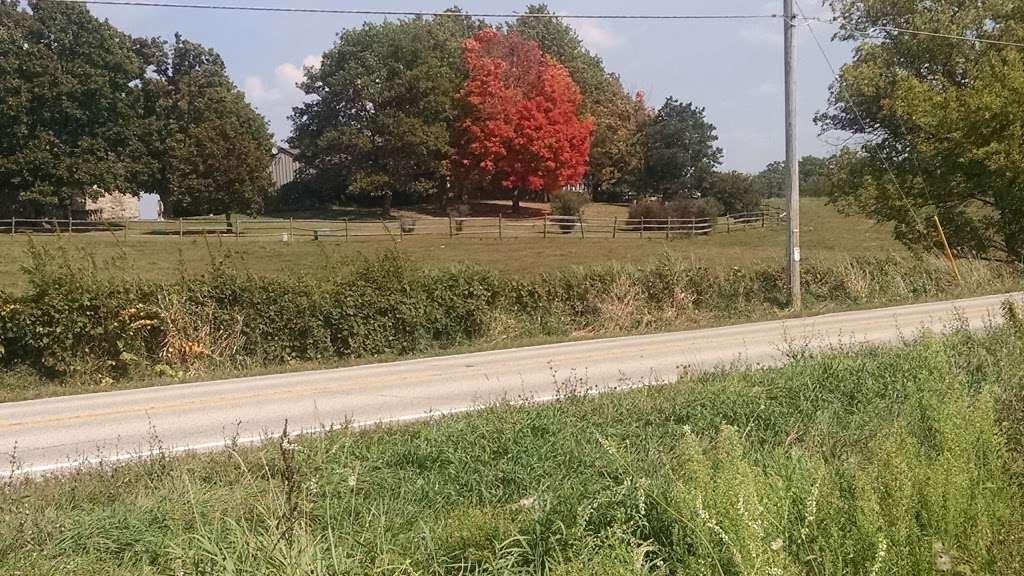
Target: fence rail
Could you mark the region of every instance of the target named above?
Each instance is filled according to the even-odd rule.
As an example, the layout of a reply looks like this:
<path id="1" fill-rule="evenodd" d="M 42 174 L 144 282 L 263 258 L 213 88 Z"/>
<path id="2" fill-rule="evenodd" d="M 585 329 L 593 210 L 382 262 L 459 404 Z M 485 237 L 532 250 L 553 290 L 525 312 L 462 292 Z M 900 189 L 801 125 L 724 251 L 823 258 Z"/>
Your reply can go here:
<path id="1" fill-rule="evenodd" d="M 786 218 L 777 208 L 704 219 L 670 218 L 666 219 L 594 218 L 571 216 L 548 216 L 532 218 L 478 217 L 411 217 L 388 220 L 238 219 L 233 221 L 206 219 L 182 219 L 157 221 L 113 220 L 33 219 L 11 218 L 6 223 L 8 235 L 110 234 L 123 239 L 131 237 L 187 237 L 206 236 L 273 239 L 286 241 L 303 239 L 322 240 L 352 240 L 388 237 L 395 239 L 427 236 L 507 238 L 539 237 L 544 238 L 671 238 L 733 232 L 776 226 Z"/>

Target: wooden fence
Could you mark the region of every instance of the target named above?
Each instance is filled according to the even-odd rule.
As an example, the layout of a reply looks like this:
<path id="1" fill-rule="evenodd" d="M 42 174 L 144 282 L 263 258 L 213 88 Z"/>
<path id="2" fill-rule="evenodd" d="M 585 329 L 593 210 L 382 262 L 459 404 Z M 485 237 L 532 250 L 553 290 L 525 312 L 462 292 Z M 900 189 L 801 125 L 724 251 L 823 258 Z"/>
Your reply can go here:
<path id="1" fill-rule="evenodd" d="M 527 238 L 671 238 L 733 232 L 771 227 L 784 221 L 784 212 L 772 209 L 704 219 L 659 219 L 595 218 L 567 216 L 549 216 L 533 218 L 477 217 L 412 217 L 390 220 L 237 219 L 232 221 L 209 219 L 183 219 L 156 221 L 123 220 L 119 221 L 98 221 L 59 219 L 10 219 L 7 223 L 9 235 L 24 234 L 103 234 L 125 239 L 132 237 L 185 237 L 208 236 L 273 239 L 286 241 L 302 239 L 323 240 L 355 240 L 387 237 L 398 240 L 408 237 Z"/>

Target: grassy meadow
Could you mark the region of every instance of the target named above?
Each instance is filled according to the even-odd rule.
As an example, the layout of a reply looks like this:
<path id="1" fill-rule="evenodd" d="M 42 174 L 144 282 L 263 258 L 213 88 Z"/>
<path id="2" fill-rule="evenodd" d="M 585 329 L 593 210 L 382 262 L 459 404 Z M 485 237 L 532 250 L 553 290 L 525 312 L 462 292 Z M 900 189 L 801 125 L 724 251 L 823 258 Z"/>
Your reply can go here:
<path id="1" fill-rule="evenodd" d="M 782 264 L 787 236 L 783 226 L 668 240 L 655 233 L 642 240 L 634 237 L 579 239 L 550 235 L 547 239 L 522 237 L 500 240 L 492 238 L 421 236 L 357 238 L 347 242 L 342 238 L 317 241 L 304 238 L 282 243 L 280 236 L 251 238 L 186 236 L 183 240 L 173 235 L 131 236 L 126 240 L 108 232 L 54 236 L 0 235 L 0 289 L 21 291 L 28 283 L 20 268 L 28 262 L 27 243 L 62 247 L 77 259 L 92 260 L 112 275 L 166 281 L 180 278 L 183 273 L 207 272 L 213 262 L 226 261 L 237 270 L 263 275 L 326 281 L 350 270 L 364 257 L 376 258 L 386 250 L 396 249 L 418 263 L 444 265 L 472 263 L 509 275 L 525 277 L 572 267 L 614 263 L 644 266 L 666 255 L 688 260 L 693 264 L 723 270 L 738 267 Z M 906 249 L 892 239 L 890 227 L 876 225 L 862 218 L 842 216 L 820 198 L 804 199 L 802 215 L 803 256 L 806 261 L 827 264 L 845 258 L 863 256 L 907 255 Z M 626 217 L 626 206 L 591 203 L 585 210 L 588 218 Z M 343 211 L 322 218 L 364 217 L 368 215 Z M 399 211 L 397 217 L 414 217 L 417 213 Z M 337 220 L 323 220 L 336 226 Z"/>
<path id="2" fill-rule="evenodd" d="M 269 440 L 265 446 L 177 458 L 164 457 L 37 480 L 12 479 L 0 485 L 0 574 L 203 575 L 643 575 L 931 575 L 939 573 L 1013 576 L 1024 572 L 1024 323 L 1012 313 L 1008 325 L 982 336 L 961 332 L 942 338 L 924 336 L 900 348 L 841 351 L 819 356 L 794 355 L 788 366 L 761 371 L 741 370 L 685 378 L 672 385 L 592 397 L 578 393 L 585 383 L 567 383 L 563 400 L 544 406 L 495 406 L 476 413 L 407 426 L 365 431 L 336 430 L 317 437 Z"/>

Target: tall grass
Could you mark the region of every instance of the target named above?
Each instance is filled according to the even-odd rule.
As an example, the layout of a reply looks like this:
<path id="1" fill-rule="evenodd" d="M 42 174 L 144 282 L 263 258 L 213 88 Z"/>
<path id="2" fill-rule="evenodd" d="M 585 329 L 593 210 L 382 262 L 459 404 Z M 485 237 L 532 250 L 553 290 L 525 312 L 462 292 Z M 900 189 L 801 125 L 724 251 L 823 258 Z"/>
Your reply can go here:
<path id="1" fill-rule="evenodd" d="M 574 268 L 529 279 L 508 278 L 480 267 L 425 268 L 395 253 L 363 261 L 354 271 L 329 282 L 265 277 L 236 272 L 224 261 L 213 261 L 209 273 L 158 284 L 126 277 L 114 278 L 88 257 L 35 246 L 25 270 L 31 288 L 18 296 L 0 292 L 0 369 L 60 383 L 101 382 L 243 370 L 300 362 L 309 363 L 412 354 L 464 345 L 491 345 L 523 339 L 630 333 L 779 316 L 787 312 L 783 270 L 765 267 L 718 272 L 669 258 L 642 267 L 614 266 Z M 1018 269 L 980 262 L 962 262 L 964 285 L 956 285 L 942 262 L 926 258 L 907 260 L 890 257 L 846 260 L 834 266 L 806 266 L 805 298 L 810 312 L 1011 290 L 1022 286 Z"/>
<path id="2" fill-rule="evenodd" d="M 539 407 L 501 406 L 425 424 L 363 432 L 337 431 L 306 440 L 283 436 L 259 448 L 173 459 L 161 458 L 40 481 L 10 481 L 0 493 L 0 574 L 497 574 L 930 575 L 938 573 L 1014 575 L 1024 573 L 1024 442 L 1019 428 L 1024 387 L 1024 332 L 1014 322 L 985 336 L 961 332 L 942 338 L 924 337 L 904 347 L 795 357 L 785 368 L 735 371 L 684 379 L 674 385 L 593 397 L 569 394 L 558 403 Z"/>

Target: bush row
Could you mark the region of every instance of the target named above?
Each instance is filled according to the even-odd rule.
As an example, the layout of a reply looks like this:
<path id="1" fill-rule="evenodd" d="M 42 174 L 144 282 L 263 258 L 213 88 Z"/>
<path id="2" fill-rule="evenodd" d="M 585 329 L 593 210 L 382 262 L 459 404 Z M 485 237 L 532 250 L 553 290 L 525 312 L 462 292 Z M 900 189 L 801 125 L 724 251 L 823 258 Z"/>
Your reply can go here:
<path id="1" fill-rule="evenodd" d="M 0 293 L 0 368 L 33 371 L 47 378 L 63 379 L 80 375 L 119 378 L 141 371 L 174 374 L 217 368 L 246 368 L 294 362 L 400 355 L 481 342 L 489 343 L 535 337 L 634 332 L 725 319 L 771 316 L 785 310 L 787 293 L 782 268 L 770 267 L 716 271 L 666 258 L 650 266 L 573 268 L 528 279 L 508 278 L 479 267 L 424 268 L 393 252 L 361 263 L 353 273 L 331 282 L 253 276 L 218 265 L 205 274 L 165 284 L 112 278 L 86 266 L 74 266 L 47 249 L 34 247 L 27 273 L 30 289 L 18 295 Z M 805 298 L 811 307 L 855 305 L 879 302 L 901 302 L 964 293 L 1010 289 L 1020 285 L 1015 270 L 993 264 L 964 263 L 964 286 L 956 286 L 940 260 L 887 258 L 853 259 L 832 266 L 805 266 Z"/>

